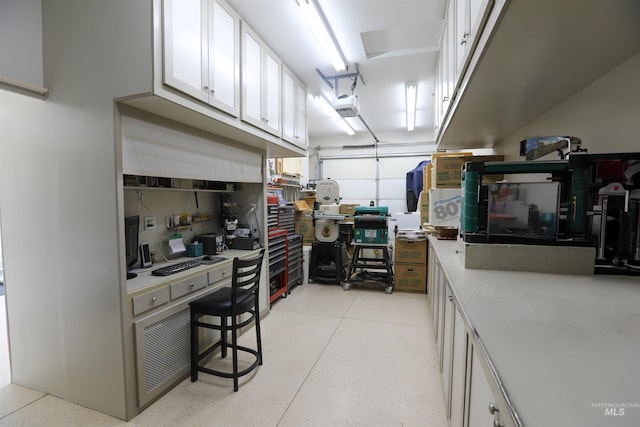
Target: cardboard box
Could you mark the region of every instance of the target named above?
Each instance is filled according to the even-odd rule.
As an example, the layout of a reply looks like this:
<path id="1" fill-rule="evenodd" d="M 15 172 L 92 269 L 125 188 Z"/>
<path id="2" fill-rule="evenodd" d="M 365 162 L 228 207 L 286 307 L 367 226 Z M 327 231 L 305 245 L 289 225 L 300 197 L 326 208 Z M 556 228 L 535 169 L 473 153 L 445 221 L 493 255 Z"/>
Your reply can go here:
<path id="1" fill-rule="evenodd" d="M 462 196 L 462 190 L 459 188 L 445 188 L 441 189 L 429 189 L 429 224 L 436 226 L 452 226 L 459 227 L 460 219 Z"/>
<path id="2" fill-rule="evenodd" d="M 473 152 L 465 151 L 464 152 L 442 153 L 433 153 L 431 156 L 431 166 L 428 170 L 429 174 L 428 183 L 428 187 L 423 187 L 426 189 L 436 188 L 440 187 L 444 187 L 444 185 L 437 186 L 437 174 L 436 170 L 438 161 L 444 158 L 461 158 L 473 156 Z"/>
<path id="3" fill-rule="evenodd" d="M 294 207 L 295 211 L 306 213 L 310 213 L 312 210 L 311 208 L 305 200 L 297 200 L 295 201 L 294 202 Z"/>
<path id="4" fill-rule="evenodd" d="M 420 213 L 420 222 L 421 224 L 425 223 L 429 223 L 429 189 L 424 189 L 420 194 L 418 204 L 418 210 Z"/>
<path id="5" fill-rule="evenodd" d="M 504 161 L 504 155 L 474 156 L 470 155 L 468 156 L 454 156 L 438 157 L 435 162 L 432 171 L 432 188 L 457 188 L 461 187 L 462 169 L 466 162 L 475 161 Z M 499 174 L 493 175 L 483 175 L 483 185 L 504 179 L 504 175 Z"/>
<path id="6" fill-rule="evenodd" d="M 401 238 L 396 238 L 394 250 L 395 258 L 394 264 L 409 264 L 426 266 L 427 258 L 427 239 L 413 240 L 408 240 Z"/>
<path id="7" fill-rule="evenodd" d="M 303 243 L 313 243 L 315 240 L 315 231 L 312 218 L 309 216 L 301 214 L 296 214 L 295 221 L 295 233 L 303 236 Z"/>
<path id="8" fill-rule="evenodd" d="M 341 204 L 340 207 L 339 213 L 348 215 L 353 216 L 355 212 L 355 208 L 360 205 L 356 204 Z"/>
<path id="9" fill-rule="evenodd" d="M 430 163 L 423 168 L 423 191 L 425 191 L 431 188 L 432 188 L 432 175 L 433 165 L 434 164 Z"/>
<path id="10" fill-rule="evenodd" d="M 415 265 L 409 265 L 399 264 L 394 266 L 394 291 L 412 292 L 421 293 L 426 293 L 427 277 L 427 269 L 425 266 Z"/>

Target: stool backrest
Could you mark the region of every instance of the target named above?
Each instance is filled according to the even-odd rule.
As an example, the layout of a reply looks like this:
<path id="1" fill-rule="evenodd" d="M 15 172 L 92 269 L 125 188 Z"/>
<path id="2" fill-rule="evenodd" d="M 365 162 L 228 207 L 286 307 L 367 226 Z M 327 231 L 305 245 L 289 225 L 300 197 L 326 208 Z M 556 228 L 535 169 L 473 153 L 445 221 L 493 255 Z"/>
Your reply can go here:
<path id="1" fill-rule="evenodd" d="M 237 292 L 239 288 L 250 292 L 256 292 L 259 287 L 262 265 L 265 252 L 265 249 L 262 249 L 257 257 L 250 259 L 246 259 L 234 258 L 233 263 L 232 290 L 232 300 L 236 302 Z"/>

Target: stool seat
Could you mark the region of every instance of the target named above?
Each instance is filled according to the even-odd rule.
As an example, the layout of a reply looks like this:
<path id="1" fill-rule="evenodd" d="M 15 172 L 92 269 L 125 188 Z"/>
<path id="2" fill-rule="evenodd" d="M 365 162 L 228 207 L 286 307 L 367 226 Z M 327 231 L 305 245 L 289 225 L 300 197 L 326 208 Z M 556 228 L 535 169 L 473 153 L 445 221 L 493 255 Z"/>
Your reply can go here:
<path id="1" fill-rule="evenodd" d="M 223 315 L 230 316 L 232 312 L 232 288 L 225 287 L 190 303 L 191 309 L 203 315 L 207 315 L 218 316 Z M 238 311 L 245 312 L 251 309 L 255 303 L 255 298 L 252 292 L 239 288 L 236 300 Z"/>
<path id="2" fill-rule="evenodd" d="M 238 378 L 252 371 L 263 362 L 262 355 L 259 302 L 259 289 L 261 273 L 265 249 L 262 249 L 257 257 L 250 259 L 244 259 L 234 258 L 231 287 L 223 287 L 209 294 L 190 302 L 191 358 L 191 381 L 195 382 L 198 378 L 198 372 L 204 372 L 209 374 L 233 379 L 234 391 L 238 391 Z M 218 348 L 221 348 L 221 357 L 226 358 L 228 346 L 232 349 L 233 361 L 233 372 L 228 372 L 200 366 L 200 362 Z M 199 347 L 198 336 L 198 328 L 205 328 L 220 331 L 220 341 L 201 352 Z M 257 348 L 253 349 L 238 344 L 238 332 L 241 328 L 255 324 Z M 238 351 L 242 351 L 255 357 L 252 363 L 246 368 L 240 371 L 238 367 Z M 208 316 L 219 318 L 219 324 L 209 321 Z M 231 331 L 231 342 L 228 343 L 227 333 Z"/>

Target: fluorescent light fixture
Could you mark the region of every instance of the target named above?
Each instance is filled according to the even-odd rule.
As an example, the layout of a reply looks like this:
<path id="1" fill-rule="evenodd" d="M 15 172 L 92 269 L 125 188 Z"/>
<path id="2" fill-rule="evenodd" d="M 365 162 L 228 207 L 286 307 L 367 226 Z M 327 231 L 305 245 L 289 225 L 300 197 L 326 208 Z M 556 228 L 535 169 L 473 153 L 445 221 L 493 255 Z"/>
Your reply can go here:
<path id="1" fill-rule="evenodd" d="M 321 9 L 316 0 L 296 0 L 305 19 L 320 43 L 323 49 L 328 56 L 336 71 L 342 71 L 346 69 L 346 62 L 333 33 Z"/>
<path id="2" fill-rule="evenodd" d="M 335 122 L 339 124 L 346 133 L 351 136 L 355 134 L 354 130 L 339 113 L 335 110 L 333 106 L 327 98 L 321 93 L 315 93 L 313 96 L 314 100 L 318 103 L 325 113 L 331 117 Z"/>
<path id="3" fill-rule="evenodd" d="M 416 82 L 406 82 L 406 101 L 407 131 L 413 131 L 415 127 L 416 101 L 417 86 Z"/>

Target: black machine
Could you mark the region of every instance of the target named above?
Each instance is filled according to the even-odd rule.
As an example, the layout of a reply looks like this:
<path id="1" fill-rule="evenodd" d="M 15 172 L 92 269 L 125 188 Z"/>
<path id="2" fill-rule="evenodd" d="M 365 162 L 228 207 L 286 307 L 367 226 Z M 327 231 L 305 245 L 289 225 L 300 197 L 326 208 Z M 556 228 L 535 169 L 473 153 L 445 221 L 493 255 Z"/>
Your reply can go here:
<path id="1" fill-rule="evenodd" d="M 470 243 L 522 243 L 539 245 L 582 246 L 596 246 L 595 273 L 630 274 L 640 274 L 640 153 L 590 154 L 574 153 L 564 160 L 548 161 L 508 162 L 468 162 L 465 166 L 462 179 L 463 197 L 461 220 L 461 232 L 463 240 Z M 528 174 L 527 179 L 517 182 L 483 183 L 483 176 L 496 174 Z M 539 175 L 541 179 L 531 180 L 531 175 Z"/>

